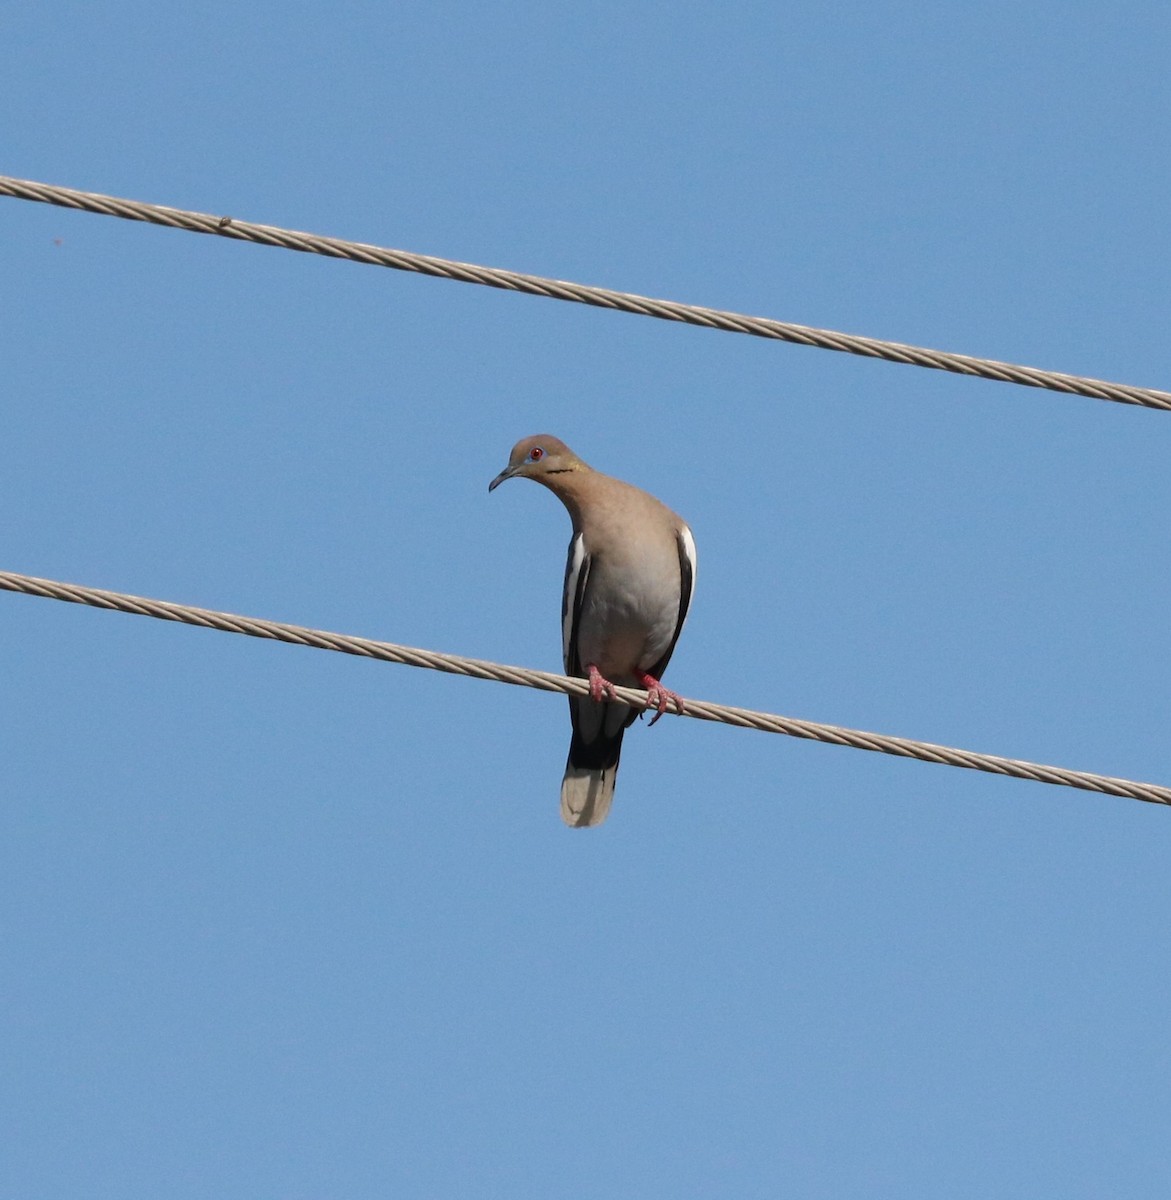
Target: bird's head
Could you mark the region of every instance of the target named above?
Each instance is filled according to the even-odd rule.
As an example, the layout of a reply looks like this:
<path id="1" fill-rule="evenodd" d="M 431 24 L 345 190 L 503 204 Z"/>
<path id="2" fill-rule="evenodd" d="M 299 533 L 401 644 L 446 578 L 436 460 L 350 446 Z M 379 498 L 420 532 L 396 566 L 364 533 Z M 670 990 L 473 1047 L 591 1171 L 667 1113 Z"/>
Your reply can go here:
<path id="1" fill-rule="evenodd" d="M 542 434 L 528 437 L 517 443 L 512 450 L 507 467 L 489 483 L 489 492 L 506 480 L 515 477 L 529 477 L 541 482 L 547 482 L 550 476 L 587 469 L 586 464 L 581 460 L 560 440 L 550 435 Z"/>

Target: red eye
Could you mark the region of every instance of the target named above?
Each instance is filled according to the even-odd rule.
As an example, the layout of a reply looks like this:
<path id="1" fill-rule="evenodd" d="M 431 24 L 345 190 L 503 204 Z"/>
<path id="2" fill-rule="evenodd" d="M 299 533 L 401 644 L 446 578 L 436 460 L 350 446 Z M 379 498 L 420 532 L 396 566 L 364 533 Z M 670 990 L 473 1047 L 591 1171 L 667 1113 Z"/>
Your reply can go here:
<path id="1" fill-rule="evenodd" d="M 530 451 L 528 456 L 530 461 L 535 462 L 539 461 L 545 456 L 545 451 L 540 447 L 533 447 Z"/>

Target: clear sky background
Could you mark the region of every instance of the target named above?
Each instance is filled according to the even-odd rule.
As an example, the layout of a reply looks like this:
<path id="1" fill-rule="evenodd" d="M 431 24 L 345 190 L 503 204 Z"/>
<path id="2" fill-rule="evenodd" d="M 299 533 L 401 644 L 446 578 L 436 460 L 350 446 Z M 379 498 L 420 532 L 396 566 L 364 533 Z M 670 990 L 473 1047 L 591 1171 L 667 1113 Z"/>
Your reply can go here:
<path id="1" fill-rule="evenodd" d="M 734 1197 L 1160 1197 L 1170 1194 L 1171 813 L 1157 807 L 678 719 L 630 731 L 610 822 L 595 832 L 563 829 L 556 799 L 570 731 L 563 698 L 10 595 L 0 597 L 0 1196 L 17 1198 Z M 549 430 L 596 466 L 651 490 L 690 520 L 700 551 L 697 602 L 666 681 L 683 694 L 1133 778 L 1171 783 L 1168 617 L 1171 415 L 755 340 L 0 199 L 2 568 L 555 670 L 567 517 L 551 495 L 523 481 L 486 493 L 518 437 Z M 1171 14 L 1159 3 L 509 4 L 45 3 L 9 6 L 0 22 L 3 173 L 1135 384 L 1171 387 Z"/>

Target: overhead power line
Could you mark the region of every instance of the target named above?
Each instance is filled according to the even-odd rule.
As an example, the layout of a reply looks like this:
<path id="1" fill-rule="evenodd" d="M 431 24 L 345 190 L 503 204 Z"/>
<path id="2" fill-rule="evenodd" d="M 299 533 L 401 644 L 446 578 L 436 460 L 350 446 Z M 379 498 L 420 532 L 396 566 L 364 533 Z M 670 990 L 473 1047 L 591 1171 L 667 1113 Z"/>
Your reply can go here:
<path id="1" fill-rule="evenodd" d="M 196 607 L 9 572 L 0 572 L 0 590 L 125 612 L 303 646 L 565 694 L 588 696 L 588 681 L 552 673 Z M 683 716 L 930 762 L 1171 806 L 1171 788 L 890 736 L 686 698 Z M 647 700 L 645 691 L 618 686 L 613 692 L 619 701 L 641 709 Z"/>
<path id="2" fill-rule="evenodd" d="M 669 320 L 1005 382 L 1161 410 L 1171 410 L 1171 393 L 834 331 L 473 264 L 212 215 L 0 175 L 0 195 L 332 257 Z"/>

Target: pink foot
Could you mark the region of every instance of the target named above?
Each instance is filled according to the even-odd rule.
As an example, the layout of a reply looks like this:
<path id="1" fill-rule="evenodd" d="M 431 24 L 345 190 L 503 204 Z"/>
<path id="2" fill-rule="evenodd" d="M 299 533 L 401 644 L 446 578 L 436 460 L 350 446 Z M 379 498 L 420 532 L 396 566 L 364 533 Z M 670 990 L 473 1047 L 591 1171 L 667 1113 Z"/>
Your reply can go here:
<path id="1" fill-rule="evenodd" d="M 615 685 L 601 675 L 597 667 L 593 664 L 589 664 L 588 669 L 590 698 L 594 701 L 599 703 L 606 699 L 614 700 L 614 689 Z"/>
<path id="2" fill-rule="evenodd" d="M 641 674 L 640 679 L 647 692 L 647 710 L 653 707 L 657 709 L 656 714 L 649 723 L 651 727 L 667 710 L 669 702 L 674 702 L 677 712 L 682 715 L 685 711 L 684 701 L 680 695 L 664 687 L 658 680 L 648 674 Z"/>

